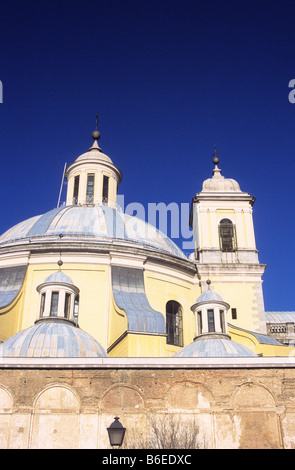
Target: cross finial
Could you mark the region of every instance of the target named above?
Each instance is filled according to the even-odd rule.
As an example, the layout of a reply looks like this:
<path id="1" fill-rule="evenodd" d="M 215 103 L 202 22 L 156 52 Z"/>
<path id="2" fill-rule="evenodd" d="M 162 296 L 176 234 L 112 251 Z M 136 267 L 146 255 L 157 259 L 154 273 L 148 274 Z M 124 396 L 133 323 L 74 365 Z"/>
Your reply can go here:
<path id="1" fill-rule="evenodd" d="M 96 114 L 96 130 L 98 130 L 98 111 Z"/>

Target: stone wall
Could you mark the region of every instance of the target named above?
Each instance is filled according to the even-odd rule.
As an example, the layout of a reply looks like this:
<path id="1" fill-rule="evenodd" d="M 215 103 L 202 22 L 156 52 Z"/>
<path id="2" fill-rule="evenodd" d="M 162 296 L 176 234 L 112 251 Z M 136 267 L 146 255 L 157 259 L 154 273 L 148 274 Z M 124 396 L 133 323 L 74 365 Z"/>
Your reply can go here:
<path id="1" fill-rule="evenodd" d="M 136 367 L 60 368 L 11 367 L 0 368 L 0 448 L 108 448 L 108 440 L 106 428 L 112 423 L 115 416 L 119 416 L 122 423 L 127 429 L 125 444 L 137 448 L 141 447 L 151 429 L 151 417 L 172 415 L 190 423 L 194 420 L 198 433 L 200 447 L 213 448 L 295 448 L 295 369 L 290 367 L 264 368 L 218 368 Z"/>

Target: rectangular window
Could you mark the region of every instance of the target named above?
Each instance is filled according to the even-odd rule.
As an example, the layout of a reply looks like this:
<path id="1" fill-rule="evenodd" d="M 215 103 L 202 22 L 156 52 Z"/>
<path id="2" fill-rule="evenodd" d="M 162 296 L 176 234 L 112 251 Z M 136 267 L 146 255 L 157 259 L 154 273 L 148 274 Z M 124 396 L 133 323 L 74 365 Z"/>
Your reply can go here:
<path id="1" fill-rule="evenodd" d="M 237 309 L 235 308 L 231 308 L 232 319 L 237 319 Z"/>
<path id="2" fill-rule="evenodd" d="M 68 293 L 66 293 L 65 298 L 64 315 L 65 318 L 69 318 L 70 314 L 71 300 L 71 295 Z"/>
<path id="3" fill-rule="evenodd" d="M 198 335 L 202 334 L 202 318 L 201 311 L 197 312 L 197 318 L 198 330 L 197 334 L 200 334 Z"/>
<path id="4" fill-rule="evenodd" d="M 50 312 L 50 316 L 56 317 L 58 313 L 58 303 L 59 293 L 57 292 L 52 292 L 51 303 Z"/>
<path id="5" fill-rule="evenodd" d="M 78 294 L 75 298 L 74 303 L 74 311 L 73 316 L 74 314 L 74 320 L 76 324 L 77 325 L 78 325 L 78 321 L 79 307 L 79 296 Z"/>
<path id="6" fill-rule="evenodd" d="M 95 176 L 93 173 L 89 173 L 87 177 L 87 184 L 86 199 L 86 203 L 89 204 L 93 204 L 94 196 L 94 180 Z"/>
<path id="7" fill-rule="evenodd" d="M 107 203 L 108 202 L 109 188 L 109 176 L 108 178 L 105 174 L 103 177 L 103 182 L 102 197 L 102 201 L 103 203 Z"/>
<path id="8" fill-rule="evenodd" d="M 41 297 L 40 310 L 40 317 L 42 317 L 44 312 L 45 304 L 45 293 L 42 293 Z"/>
<path id="9" fill-rule="evenodd" d="M 211 332 L 215 332 L 214 314 L 214 310 L 212 309 L 208 309 L 208 331 Z"/>
<path id="10" fill-rule="evenodd" d="M 220 310 L 220 324 L 222 333 L 225 333 L 225 325 L 224 310 Z"/>
<path id="11" fill-rule="evenodd" d="M 79 186 L 79 179 L 80 179 L 79 175 L 74 178 L 74 183 L 73 200 L 73 204 L 77 204 L 78 200 Z"/>

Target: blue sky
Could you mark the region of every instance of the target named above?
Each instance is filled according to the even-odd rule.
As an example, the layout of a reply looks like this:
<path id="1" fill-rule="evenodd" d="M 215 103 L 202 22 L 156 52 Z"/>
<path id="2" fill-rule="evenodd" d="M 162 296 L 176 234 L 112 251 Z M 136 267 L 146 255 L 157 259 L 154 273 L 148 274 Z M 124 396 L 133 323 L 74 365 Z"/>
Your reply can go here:
<path id="1" fill-rule="evenodd" d="M 95 126 L 95 114 L 99 112 L 100 147 L 124 173 L 119 193 L 124 194 L 126 204 L 136 201 L 146 205 L 150 202 L 189 203 L 194 194 L 201 190 L 203 180 L 210 177 L 213 168 L 211 156 L 215 143 L 220 152 L 220 166 L 224 176 L 236 179 L 243 190 L 255 195 L 254 216 L 256 239 L 260 262 L 268 264 L 264 278 L 265 306 L 267 310 L 294 310 L 293 280 L 294 250 L 294 143 L 295 105 L 288 101 L 290 80 L 295 78 L 295 54 L 294 1 L 230 1 L 96 0 L 25 1 L 5 0 L 1 2 L 0 37 L 0 79 L 3 85 L 3 101 L 0 105 L 1 211 L 0 232 L 25 219 L 56 207 L 64 164 L 72 162 L 92 144 L 91 133 Z"/>

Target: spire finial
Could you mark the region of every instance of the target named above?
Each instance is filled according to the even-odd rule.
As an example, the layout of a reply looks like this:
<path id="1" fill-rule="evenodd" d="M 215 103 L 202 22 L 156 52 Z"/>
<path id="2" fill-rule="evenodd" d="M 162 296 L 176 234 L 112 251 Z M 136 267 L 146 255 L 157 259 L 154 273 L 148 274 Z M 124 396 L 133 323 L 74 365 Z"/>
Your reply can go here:
<path id="1" fill-rule="evenodd" d="M 92 134 L 92 138 L 96 141 L 99 139 L 101 135 L 99 131 L 98 130 L 98 113 L 96 113 L 96 125 L 95 129 Z"/>
<path id="2" fill-rule="evenodd" d="M 216 165 L 218 165 L 219 161 L 219 158 L 217 156 L 219 152 L 220 154 L 220 150 L 216 150 L 216 146 L 214 143 L 214 153 L 210 156 L 214 157 L 213 159 L 213 163 Z"/>
<path id="3" fill-rule="evenodd" d="M 221 171 L 218 166 L 219 160 L 220 159 L 216 156 L 219 154 L 220 150 L 216 150 L 216 146 L 214 143 L 214 153 L 210 156 L 215 158 L 213 158 L 213 162 L 215 166 L 215 167 L 212 173 L 213 177 L 213 178 L 218 179 L 223 179 L 223 176 L 221 176 Z"/>
<path id="4" fill-rule="evenodd" d="M 92 133 L 92 137 L 94 140 L 94 142 L 92 146 L 89 150 L 95 150 L 101 152 L 103 152 L 102 151 L 98 145 L 98 141 L 101 135 L 99 131 L 98 130 L 98 113 L 96 113 L 96 127 L 94 131 Z"/>

